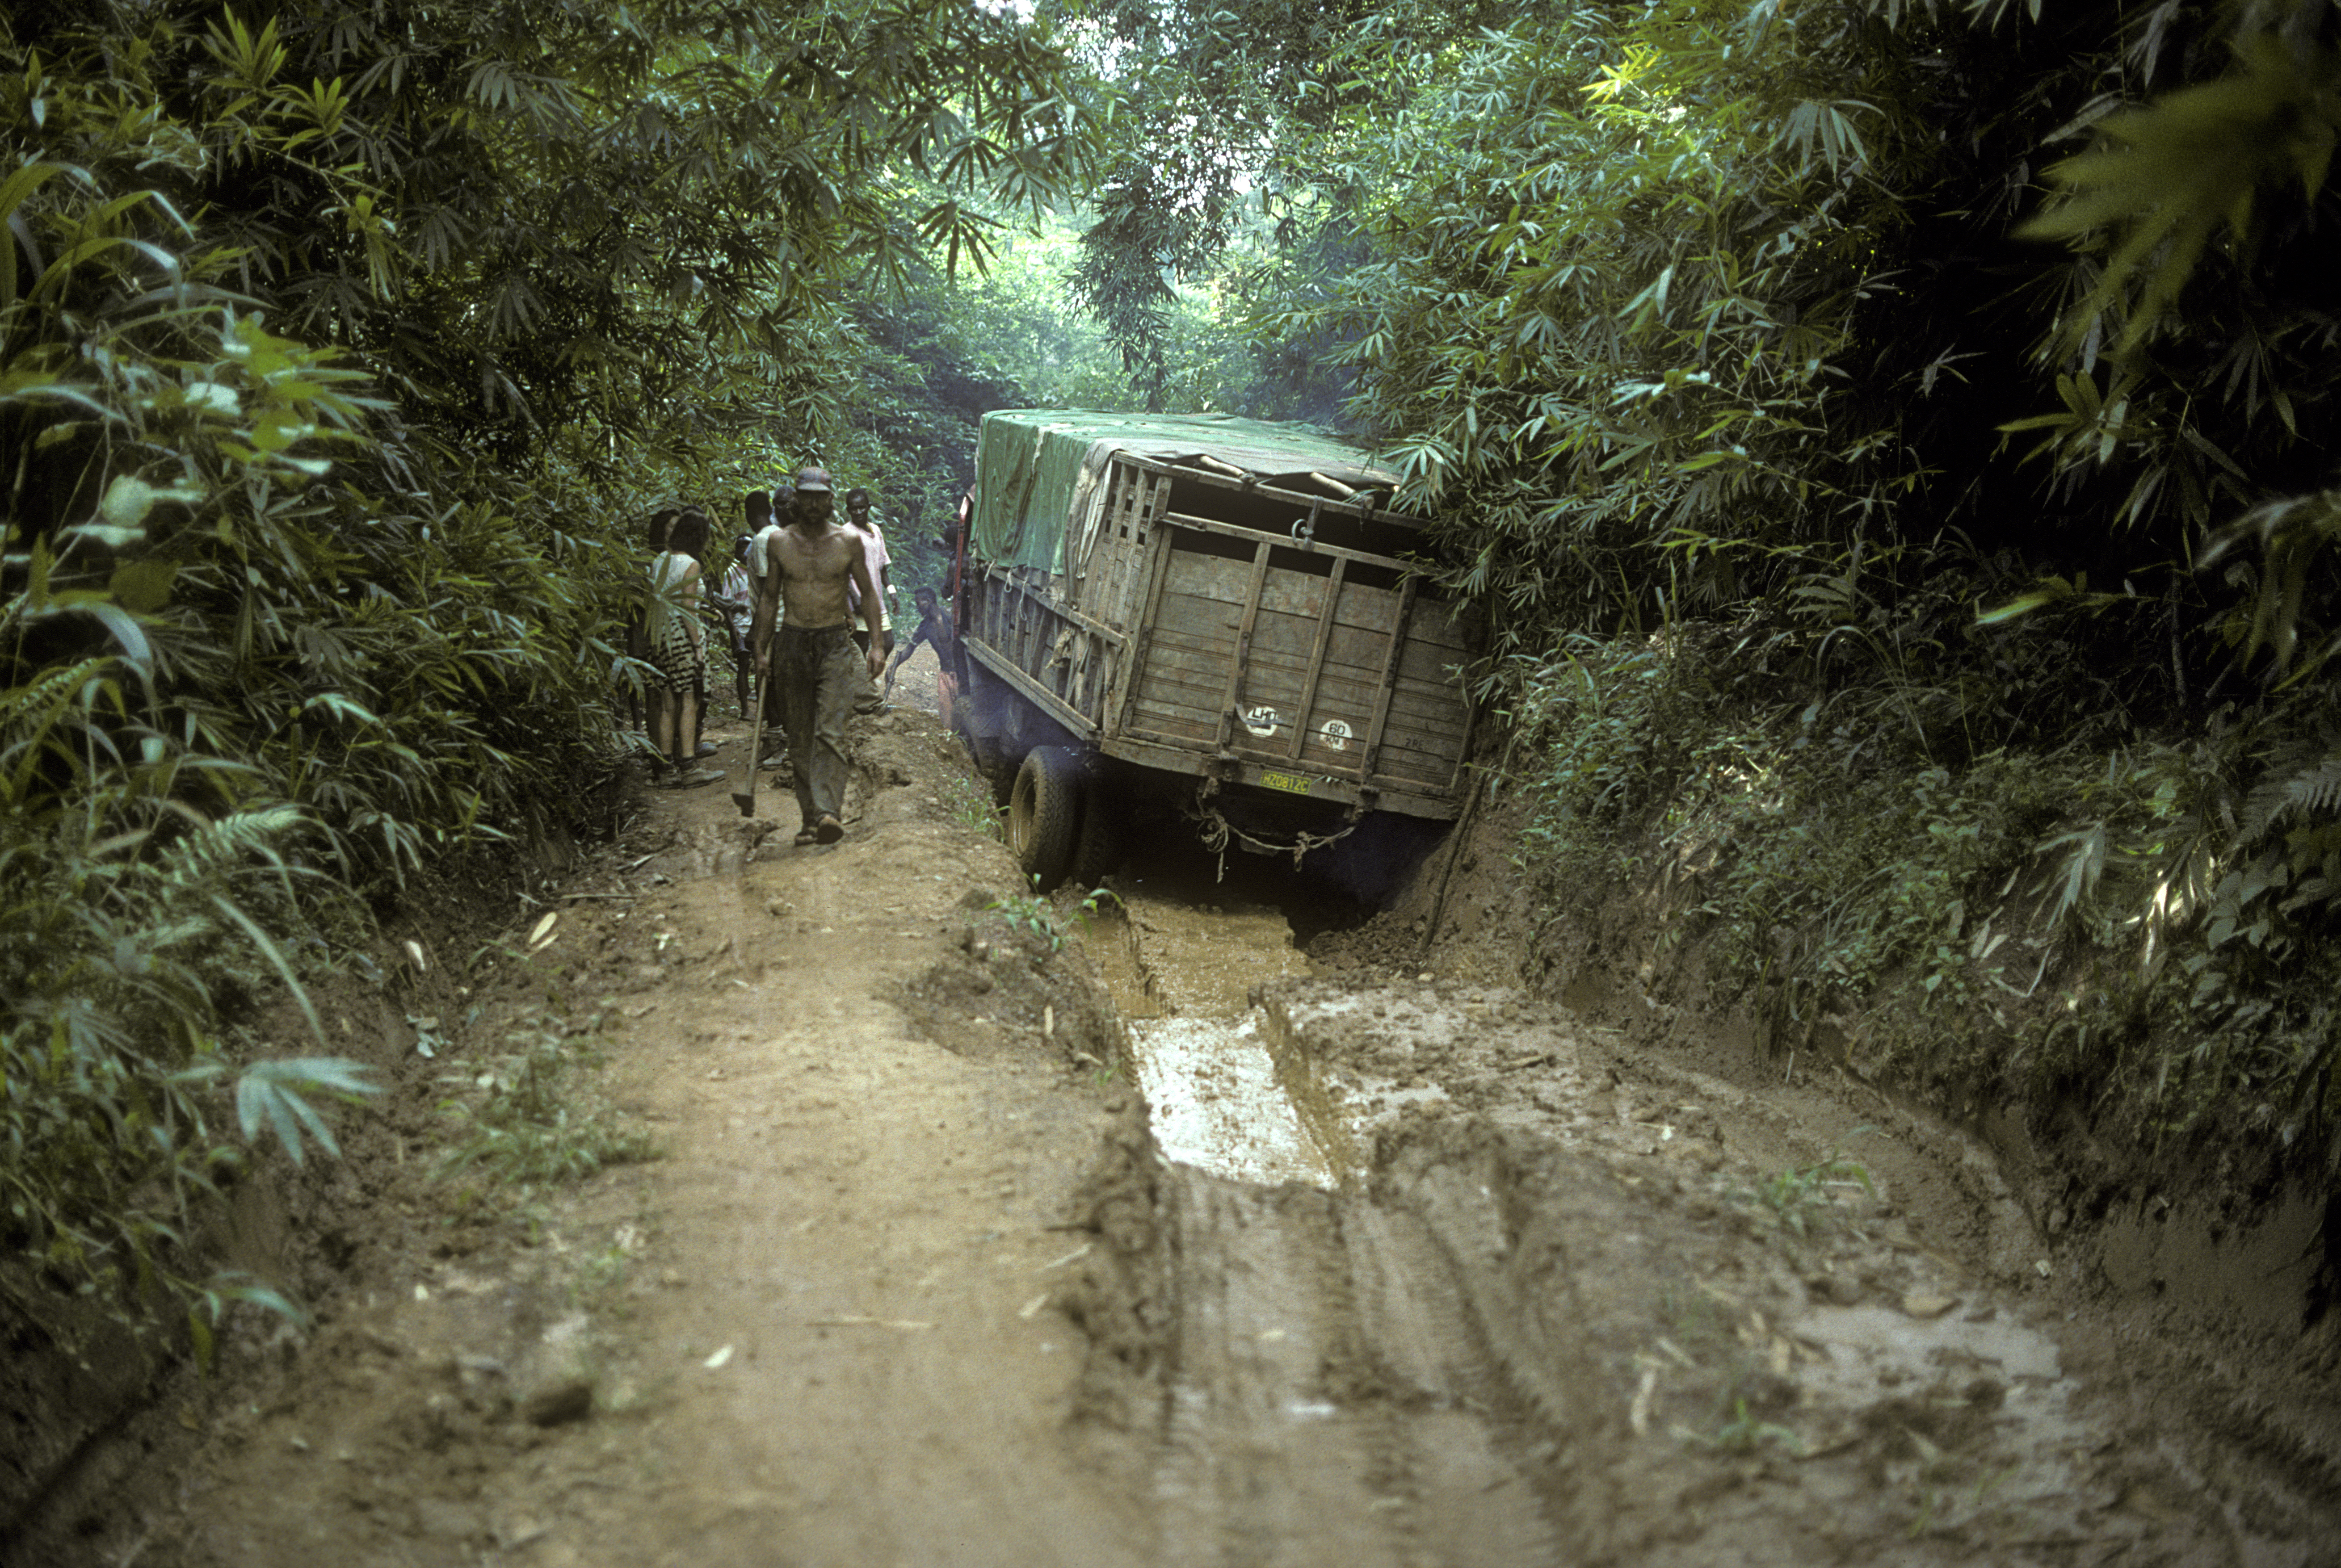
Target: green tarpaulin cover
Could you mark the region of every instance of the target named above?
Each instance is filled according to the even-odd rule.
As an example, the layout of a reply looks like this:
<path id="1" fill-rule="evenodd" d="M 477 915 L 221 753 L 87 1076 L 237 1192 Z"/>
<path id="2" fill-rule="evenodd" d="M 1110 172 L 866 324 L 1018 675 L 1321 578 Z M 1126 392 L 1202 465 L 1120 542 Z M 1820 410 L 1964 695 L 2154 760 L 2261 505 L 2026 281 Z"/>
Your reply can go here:
<path id="1" fill-rule="evenodd" d="M 1317 471 L 1353 487 L 1392 484 L 1396 475 L 1373 464 L 1366 452 L 1336 438 L 1296 427 L 1225 415 L 1155 415 L 1081 411 L 1001 410 L 984 414 L 979 441 L 973 542 L 978 554 L 993 562 L 1066 572 L 1066 535 L 1088 511 L 1092 481 L 1102 480 L 1109 457 L 1117 451 L 1174 463 L 1204 454 L 1268 480 Z"/>

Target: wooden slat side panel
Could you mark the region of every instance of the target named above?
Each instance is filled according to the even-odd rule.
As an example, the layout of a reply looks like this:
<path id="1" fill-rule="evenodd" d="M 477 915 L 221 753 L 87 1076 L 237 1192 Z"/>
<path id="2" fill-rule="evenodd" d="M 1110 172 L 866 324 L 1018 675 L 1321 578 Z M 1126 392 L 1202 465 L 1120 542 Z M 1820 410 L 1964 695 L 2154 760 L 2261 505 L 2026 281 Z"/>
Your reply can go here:
<path id="1" fill-rule="evenodd" d="M 1350 581 L 1286 567 L 1280 548 L 1262 579 L 1237 703 L 1239 714 L 1274 719 L 1271 734 L 1260 737 L 1240 723 L 1229 729 L 1227 744 L 1240 754 L 1335 777 L 1356 774 L 1378 721 L 1380 728 L 1375 777 L 1393 786 L 1438 793 L 1450 790 L 1467 734 L 1469 711 L 1453 669 L 1463 662 L 1467 642 L 1462 620 L 1444 602 L 1418 598 L 1394 659 L 1390 633 L 1405 597 L 1401 590 Z M 1161 592 L 1146 631 L 1146 666 L 1133 674 L 1130 727 L 1171 744 L 1210 748 L 1219 739 L 1254 561 L 1171 548 L 1161 564 Z"/>
<path id="2" fill-rule="evenodd" d="M 1249 578 L 1250 561 L 1174 550 L 1168 586 L 1173 590 L 1240 605 Z M 1323 574 L 1290 570 L 1272 561 L 1261 607 L 1310 617 L 1318 614 L 1329 579 Z M 1388 636 L 1401 598 L 1400 590 L 1369 586 L 1352 581 L 1345 583 L 1338 616 L 1341 624 Z M 1466 652 L 1470 645 L 1469 622 L 1454 605 L 1418 595 L 1408 640 Z"/>
<path id="3" fill-rule="evenodd" d="M 1401 683 L 1437 688 L 1451 688 L 1457 692 L 1459 704 L 1461 700 L 1461 683 L 1459 676 L 1452 672 L 1468 662 L 1468 656 L 1460 651 L 1409 639 L 1397 673 Z"/>
<path id="4" fill-rule="evenodd" d="M 1189 710 L 1161 709 L 1141 700 L 1133 716 L 1128 732 L 1137 736 L 1147 736 L 1197 746 L 1209 755 L 1216 730 L 1216 723 Z"/>
<path id="5" fill-rule="evenodd" d="M 1152 480 L 1119 460 L 1109 467 L 1107 501 L 1093 553 L 1094 563 L 1082 591 L 1083 605 L 1095 618 L 1118 630 L 1128 630 L 1126 613 L 1133 579 L 1142 557 L 1147 493 Z"/>
<path id="6" fill-rule="evenodd" d="M 1144 613 L 1143 596 L 1147 586 L 1146 564 L 1153 559 L 1151 552 L 1159 539 L 1167 548 L 1168 541 L 1157 531 L 1155 521 L 1166 507 L 1170 480 L 1134 465 L 1126 465 L 1124 471 L 1131 476 L 1132 553 L 1130 571 L 1125 581 L 1123 596 L 1117 610 L 1118 623 L 1135 632 Z"/>
<path id="7" fill-rule="evenodd" d="M 1418 593 L 1408 629 L 1408 642 L 1445 649 L 1459 656 L 1467 653 L 1474 642 L 1471 622 L 1458 606 Z"/>
<path id="8" fill-rule="evenodd" d="M 1227 667 L 1224 658 L 1212 659 L 1158 640 L 1150 658 L 1149 666 L 1139 687 L 1138 700 L 1141 708 L 1188 713 L 1216 730 Z"/>
<path id="9" fill-rule="evenodd" d="M 1377 683 L 1380 693 L 1377 710 L 1366 739 L 1364 769 L 1370 777 L 1376 767 L 1384 738 L 1392 686 L 1403 651 L 1404 641 L 1419 588 L 1417 580 L 1410 578 L 1400 582 L 1399 605 Z"/>
<path id="10" fill-rule="evenodd" d="M 1288 757 L 1297 760 L 1302 756 L 1310 727 L 1310 721 L 1326 671 L 1338 601 L 1340 597 L 1348 562 L 1336 559 L 1322 591 L 1300 694 L 1294 710 L 1297 717 L 1286 749 Z"/>
<path id="11" fill-rule="evenodd" d="M 1245 681 L 1245 695 L 1260 702 L 1281 702 L 1298 710 L 1310 658 L 1285 646 L 1263 646 L 1257 631 L 1252 641 L 1252 678 Z M 1357 656 L 1373 650 L 1369 640 L 1344 650 L 1351 658 L 1326 658 L 1322 665 L 1322 690 L 1314 707 L 1323 707 L 1330 692 L 1336 700 L 1354 690 L 1368 702 L 1381 683 L 1381 670 Z M 1404 675 L 1398 682 L 1400 690 L 1418 694 L 1423 702 L 1452 704 L 1459 727 L 1464 693 L 1445 678 L 1431 682 Z"/>
<path id="12" fill-rule="evenodd" d="M 1164 592 L 1222 602 L 1238 617 L 1250 573 L 1250 561 L 1200 554 L 1173 546 L 1165 579 Z"/>
<path id="13" fill-rule="evenodd" d="M 1264 541 L 1256 547 L 1246 581 L 1234 655 L 1220 701 L 1221 721 L 1216 736 L 1218 745 L 1227 745 L 1245 702 L 1242 692 L 1269 568 L 1272 547 Z"/>
<path id="14" fill-rule="evenodd" d="M 1274 706 L 1288 721 L 1297 708 L 1309 664 L 1305 654 L 1288 650 L 1300 628 L 1278 626 L 1278 618 L 1264 616 L 1255 629 L 1252 662 L 1243 692 L 1247 707 Z M 1360 734 L 1371 715 L 1379 688 L 1379 670 L 1366 663 L 1376 650 L 1372 639 L 1360 636 L 1349 646 L 1350 660 L 1327 659 L 1309 719 L 1311 729 L 1330 718 L 1342 718 Z M 1154 638 L 1165 680 L 1174 679 L 1201 693 L 1210 691 L 1222 678 L 1232 646 L 1230 636 L 1206 637 L 1164 626 Z M 1402 677 L 1393 696 L 1393 719 L 1403 723 L 1417 719 L 1445 732 L 1460 735 L 1465 720 L 1460 690 L 1443 677 L 1434 681 Z"/>
<path id="15" fill-rule="evenodd" d="M 1133 573 L 1132 610 L 1128 621 L 1134 638 L 1131 661 L 1122 673 L 1123 687 L 1111 698 L 1113 719 L 1110 728 L 1115 729 L 1134 720 L 1136 698 L 1151 660 L 1151 651 L 1160 621 L 1158 611 L 1163 583 L 1170 564 L 1172 534 L 1157 528 L 1151 532 L 1141 563 Z"/>
<path id="16" fill-rule="evenodd" d="M 1393 696 L 1390 722 L 1394 730 L 1400 729 L 1424 737 L 1459 742 L 1468 729 L 1468 710 L 1449 693 L 1413 692 L 1402 690 Z"/>

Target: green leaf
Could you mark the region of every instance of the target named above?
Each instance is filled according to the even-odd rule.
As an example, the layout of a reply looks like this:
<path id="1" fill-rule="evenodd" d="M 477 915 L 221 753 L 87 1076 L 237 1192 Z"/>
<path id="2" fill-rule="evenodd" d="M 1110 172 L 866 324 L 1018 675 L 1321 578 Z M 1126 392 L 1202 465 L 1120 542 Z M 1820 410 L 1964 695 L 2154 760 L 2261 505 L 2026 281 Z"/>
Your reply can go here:
<path id="1" fill-rule="evenodd" d="M 135 614 L 151 615 L 160 611 L 170 603 L 171 590 L 179 569 L 177 563 L 154 557 L 123 562 L 115 569 L 107 590 L 115 600 Z"/>
<path id="2" fill-rule="evenodd" d="M 122 537 L 107 542 L 119 543 L 143 537 L 142 526 L 159 492 L 139 477 L 125 474 L 113 479 L 99 506 L 99 516 Z"/>
<path id="3" fill-rule="evenodd" d="M 152 673 L 153 650 L 136 618 L 129 611 L 115 604 L 95 603 L 77 606 L 79 612 L 89 615 L 100 621 L 121 647 L 125 658 L 143 673 Z"/>
<path id="4" fill-rule="evenodd" d="M 340 1151 L 323 1118 L 304 1097 L 305 1093 L 325 1092 L 345 1099 L 376 1095 L 381 1089 L 368 1079 L 366 1065 L 340 1057 L 304 1057 L 260 1062 L 247 1068 L 238 1079 L 235 1097 L 240 1127 L 246 1140 L 256 1142 L 264 1127 L 274 1134 L 296 1165 L 304 1163 L 304 1128 L 329 1154 L 338 1157 Z"/>
<path id="5" fill-rule="evenodd" d="M 300 1008 L 314 1037 L 322 1043 L 324 1037 L 324 1030 L 310 997 L 276 944 L 243 909 L 223 895 L 210 894 L 210 902 L 244 931 L 284 981 L 293 998 Z"/>

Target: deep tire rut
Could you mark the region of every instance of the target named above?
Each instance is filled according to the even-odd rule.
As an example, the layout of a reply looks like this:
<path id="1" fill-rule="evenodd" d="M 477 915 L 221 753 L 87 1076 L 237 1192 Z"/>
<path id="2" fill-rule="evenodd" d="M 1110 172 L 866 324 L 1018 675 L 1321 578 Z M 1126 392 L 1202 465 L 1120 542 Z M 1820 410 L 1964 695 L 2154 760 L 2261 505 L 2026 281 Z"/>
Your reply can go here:
<path id="1" fill-rule="evenodd" d="M 1502 1376 L 1486 1362 L 1474 1325 L 1435 1241 L 1420 1222 L 1361 1201 L 1295 1186 L 1260 1189 L 1180 1168 L 1171 1176 L 1179 1318 L 1169 1365 L 1166 1440 L 1155 1477 L 1162 1562 L 1264 1568 L 1270 1564 L 1390 1568 L 1509 1563 L 1549 1559 L 1554 1540 L 1535 1493 L 1488 1416 Z"/>

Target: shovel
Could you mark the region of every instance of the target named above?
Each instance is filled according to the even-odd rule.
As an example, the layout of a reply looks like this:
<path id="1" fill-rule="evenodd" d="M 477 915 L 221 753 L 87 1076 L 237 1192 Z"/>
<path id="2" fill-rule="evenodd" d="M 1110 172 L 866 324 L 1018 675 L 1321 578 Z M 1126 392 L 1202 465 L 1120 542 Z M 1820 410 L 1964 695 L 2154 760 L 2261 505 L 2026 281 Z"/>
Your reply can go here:
<path id="1" fill-rule="evenodd" d="M 744 791 L 733 791 L 732 798 L 743 818 L 752 819 L 755 814 L 756 792 L 763 738 L 765 686 L 769 677 L 768 673 L 760 673 L 755 680 L 753 710 L 747 759 L 747 786 Z"/>

